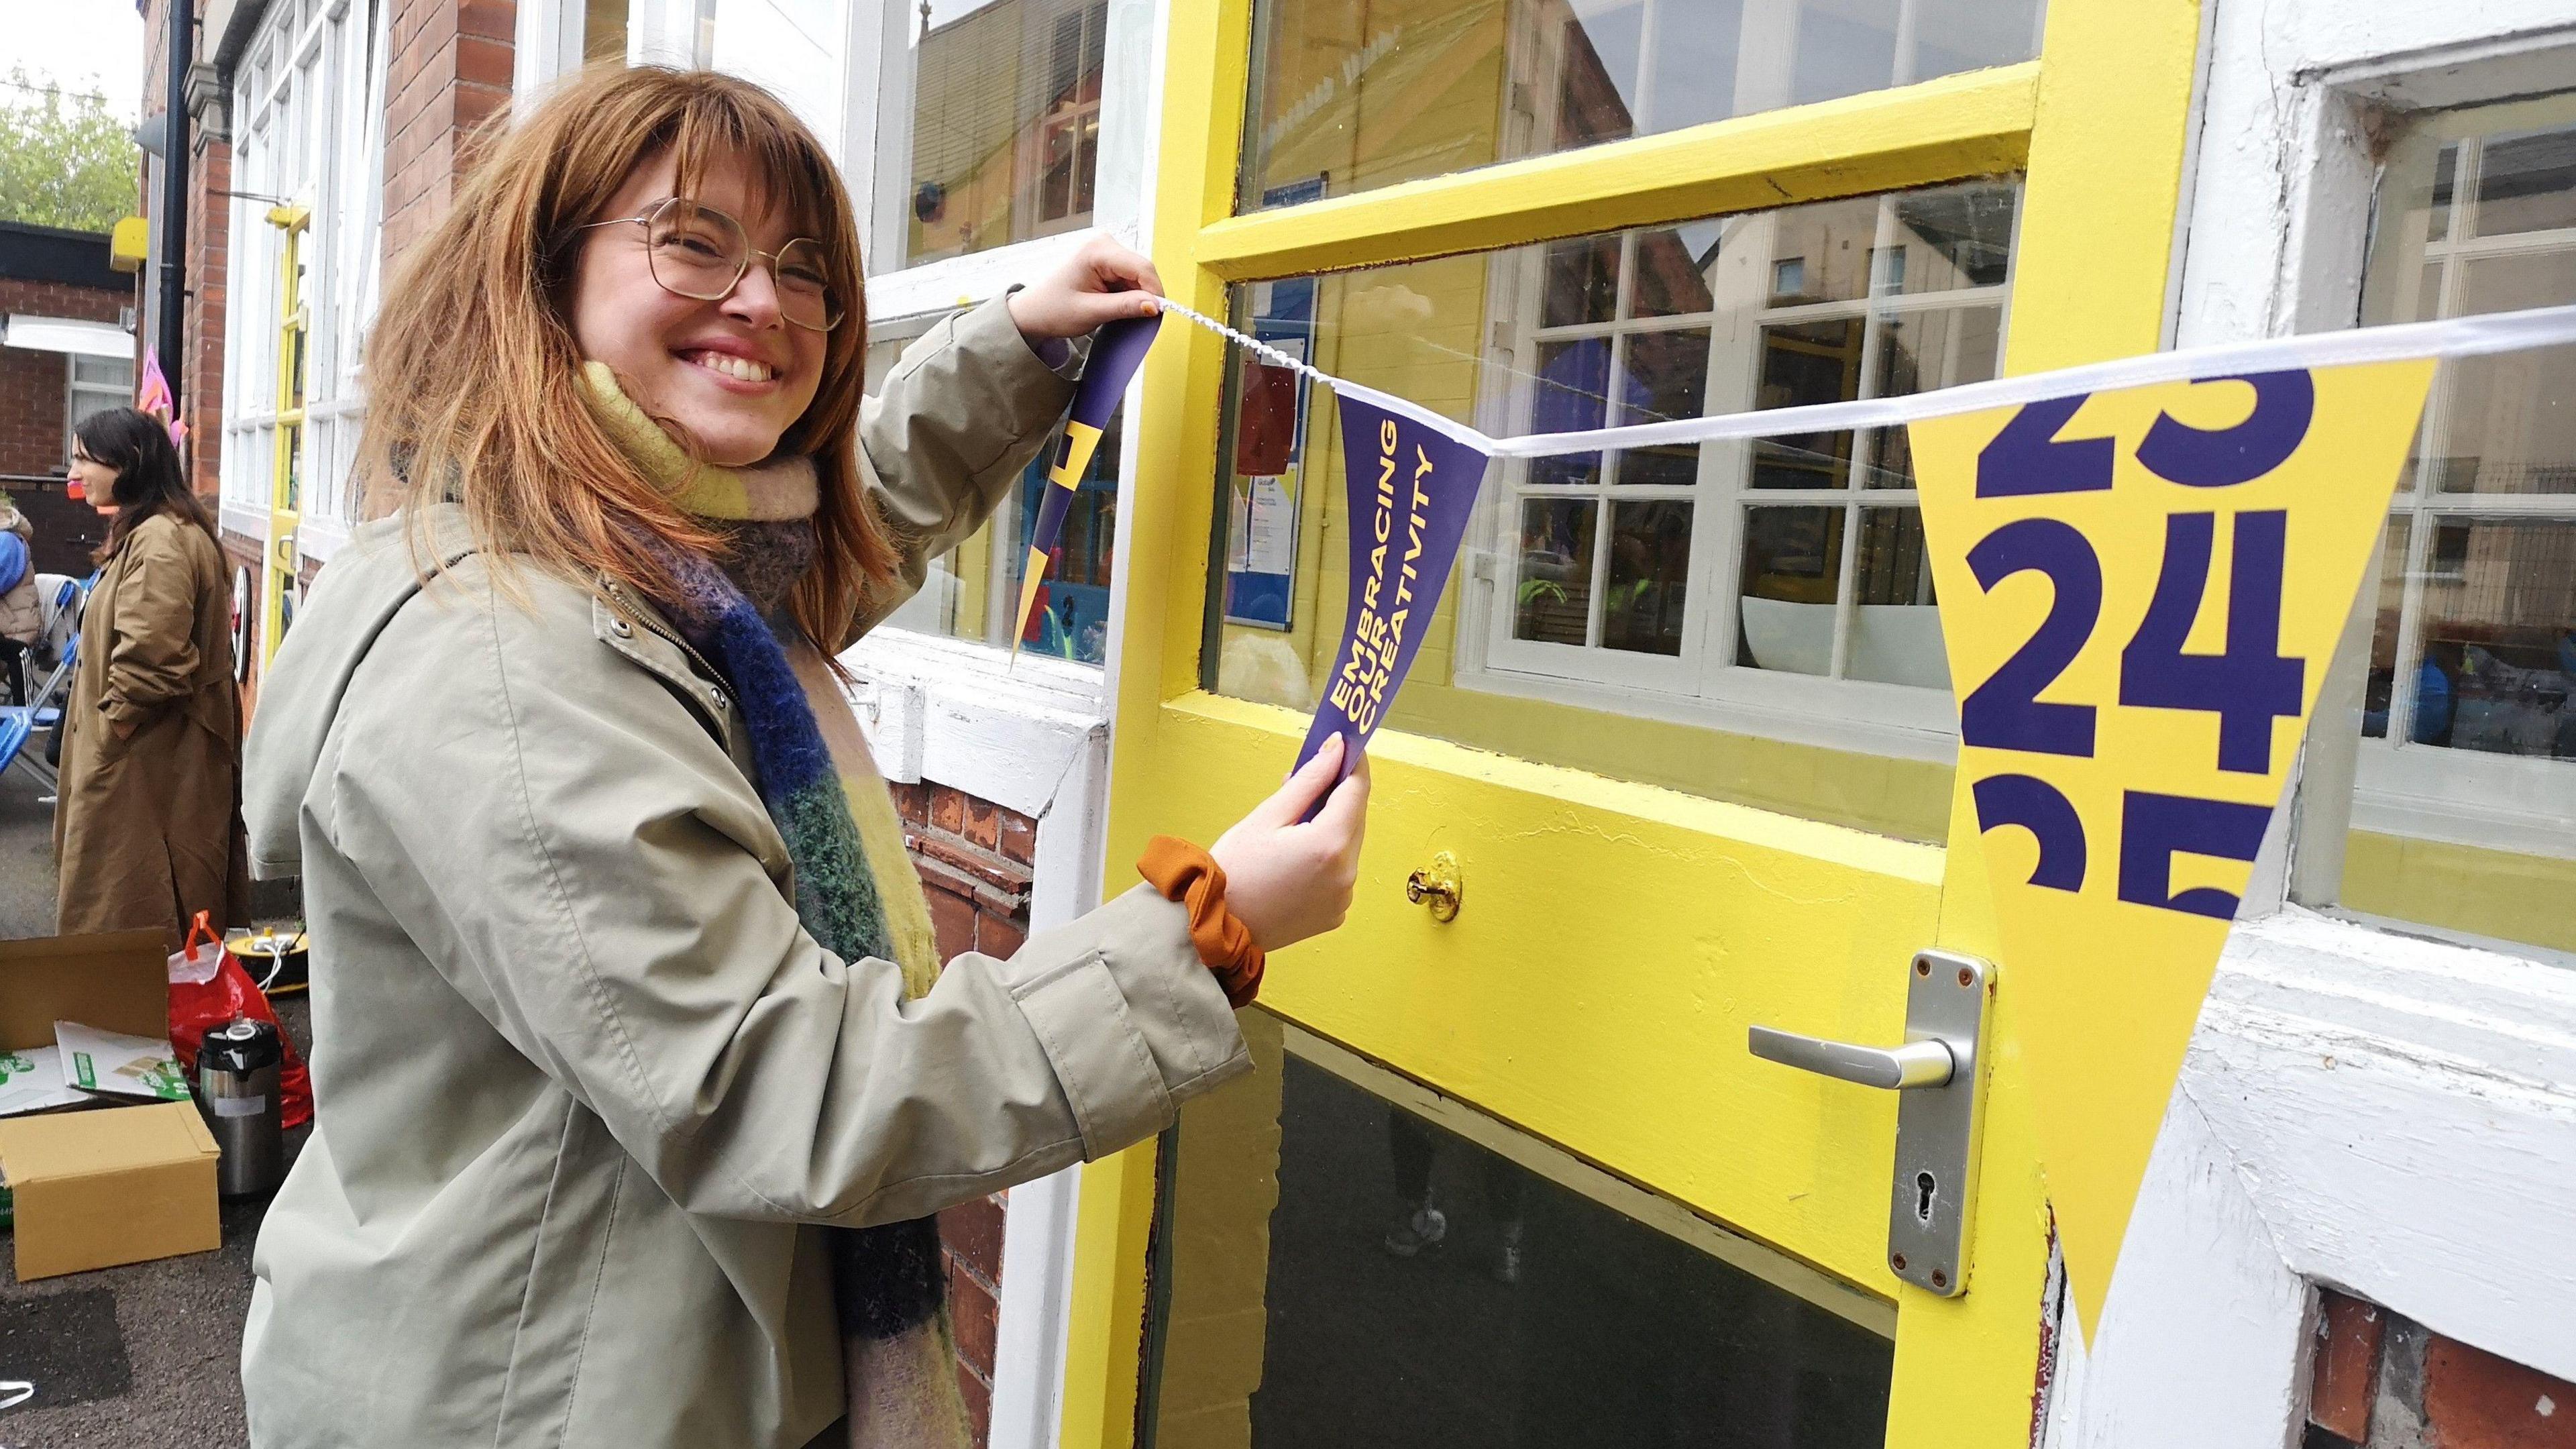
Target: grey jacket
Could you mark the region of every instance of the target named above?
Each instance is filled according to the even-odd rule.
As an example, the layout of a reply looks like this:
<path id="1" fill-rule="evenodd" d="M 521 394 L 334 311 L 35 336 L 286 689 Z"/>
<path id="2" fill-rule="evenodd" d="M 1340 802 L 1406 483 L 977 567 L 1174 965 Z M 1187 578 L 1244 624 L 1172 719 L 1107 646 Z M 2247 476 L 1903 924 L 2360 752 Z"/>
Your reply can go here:
<path id="1" fill-rule="evenodd" d="M 1140 888 L 1000 959 L 960 956 L 926 998 L 906 1003 L 892 962 L 836 960 L 804 933 L 790 899 L 788 853 L 749 781 L 743 717 L 661 618 L 624 589 L 520 569 L 525 606 L 506 600 L 450 507 L 427 521 L 442 570 L 424 588 L 397 519 L 367 526 L 321 575 L 265 683 L 248 753 L 245 805 L 257 870 L 302 874 L 312 933 L 317 1127 L 262 1227 L 243 1363 L 253 1444 L 261 1447 L 466 1445 L 798 1449 L 843 1411 L 841 1359 L 817 1223 L 858 1226 L 917 1216 L 1125 1147 L 1170 1123 L 1180 1102 L 1248 1068 L 1230 1010 L 1188 941 L 1184 909 Z M 938 327 L 911 350 L 862 424 L 875 485 L 914 565 L 970 530 L 1042 441 L 1066 395 L 994 304 Z"/>

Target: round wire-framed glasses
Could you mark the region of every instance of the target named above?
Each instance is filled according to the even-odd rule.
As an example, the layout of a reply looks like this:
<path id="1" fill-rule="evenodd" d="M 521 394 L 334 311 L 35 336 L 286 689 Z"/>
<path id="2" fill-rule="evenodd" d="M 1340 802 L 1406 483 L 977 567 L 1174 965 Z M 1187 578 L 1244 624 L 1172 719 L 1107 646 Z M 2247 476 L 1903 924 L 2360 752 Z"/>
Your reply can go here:
<path id="1" fill-rule="evenodd" d="M 752 247 L 742 223 L 720 210 L 679 196 L 653 203 L 638 215 L 585 224 L 580 230 L 631 224 L 644 228 L 648 265 L 654 280 L 668 292 L 697 301 L 718 301 L 731 294 L 756 258 L 767 265 L 783 319 L 794 325 L 814 331 L 830 331 L 846 316 L 846 307 L 829 282 L 823 243 L 805 236 L 790 240 L 773 253 Z"/>

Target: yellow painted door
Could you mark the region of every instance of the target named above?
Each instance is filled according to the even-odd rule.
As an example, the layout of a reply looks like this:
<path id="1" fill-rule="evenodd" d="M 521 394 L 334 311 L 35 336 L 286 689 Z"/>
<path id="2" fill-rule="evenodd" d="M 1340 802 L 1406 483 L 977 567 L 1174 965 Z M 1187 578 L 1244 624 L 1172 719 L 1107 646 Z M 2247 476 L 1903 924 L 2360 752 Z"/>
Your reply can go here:
<path id="1" fill-rule="evenodd" d="M 1897 1096 L 1797 1072 L 1748 1054 L 1752 1025 L 1865 1044 L 1903 1039 L 1909 958 L 1926 946 L 1991 954 L 1976 831 L 1960 830 L 1943 739 L 1952 719 L 1902 437 L 1862 435 L 1499 464 L 1414 676 L 1373 750 L 1377 789 L 1357 901 L 1341 933 L 1279 955 L 1247 1028 L 1263 1070 L 1191 1109 L 1163 1143 L 1087 1169 L 1066 1387 L 1067 1444 L 1668 1443 L 1985 1445 L 2028 1442 L 2046 1313 L 2048 1224 L 2028 1113 L 2009 1048 L 1988 1052 L 1984 1143 L 1965 1293 L 1943 1297 L 1902 1284 L 1887 1261 Z M 1505 434 L 1925 389 L 2159 346 L 2198 24 L 2193 7 L 2086 0 L 2015 4 L 1230 0 L 1173 8 L 1153 254 L 1174 296 L 1349 376 Z M 1119 660 L 1109 888 L 1152 833 L 1211 839 L 1287 769 L 1343 619 L 1341 471 L 1329 397 L 1250 368 L 1211 335 L 1171 322 L 1147 365 Z M 1443 853 L 1457 863 L 1461 908 L 1442 921 L 1404 889 Z M 2010 975 L 2003 974 L 1992 1042 L 2010 1039 Z"/>

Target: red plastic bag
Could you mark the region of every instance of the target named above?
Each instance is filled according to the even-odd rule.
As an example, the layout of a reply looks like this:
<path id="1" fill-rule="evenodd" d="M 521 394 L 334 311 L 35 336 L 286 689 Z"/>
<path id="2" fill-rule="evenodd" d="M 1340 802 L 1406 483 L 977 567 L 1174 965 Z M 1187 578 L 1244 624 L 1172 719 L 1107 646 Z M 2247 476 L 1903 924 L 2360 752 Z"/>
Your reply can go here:
<path id="1" fill-rule="evenodd" d="M 198 912 L 182 952 L 170 957 L 170 1040 L 182 1069 L 193 1079 L 204 1032 L 242 1017 L 267 1022 L 277 1028 L 283 1058 L 280 1069 L 282 1126 L 292 1129 L 312 1119 L 312 1100 L 309 1074 L 292 1041 L 279 1023 L 264 993 L 214 935 L 207 912 Z M 210 975 L 205 964 L 209 954 L 216 960 Z"/>

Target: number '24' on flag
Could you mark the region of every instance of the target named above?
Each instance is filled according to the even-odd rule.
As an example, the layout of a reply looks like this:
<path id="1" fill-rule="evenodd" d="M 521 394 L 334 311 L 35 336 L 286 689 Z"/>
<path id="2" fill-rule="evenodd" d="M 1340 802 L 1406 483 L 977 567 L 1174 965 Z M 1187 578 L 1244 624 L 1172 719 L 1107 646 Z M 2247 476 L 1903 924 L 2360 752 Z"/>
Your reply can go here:
<path id="1" fill-rule="evenodd" d="M 2082 1325 L 2096 1327 L 2136 1196 L 2205 993 L 2380 531 L 2433 373 L 2429 358 L 2151 385 L 1916 422 L 1909 428 L 1945 640 L 1960 695 L 1960 770 L 1971 791 L 2000 947 L 1997 1023 L 2036 1109 L 2046 1183 Z"/>

